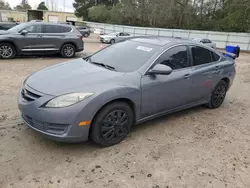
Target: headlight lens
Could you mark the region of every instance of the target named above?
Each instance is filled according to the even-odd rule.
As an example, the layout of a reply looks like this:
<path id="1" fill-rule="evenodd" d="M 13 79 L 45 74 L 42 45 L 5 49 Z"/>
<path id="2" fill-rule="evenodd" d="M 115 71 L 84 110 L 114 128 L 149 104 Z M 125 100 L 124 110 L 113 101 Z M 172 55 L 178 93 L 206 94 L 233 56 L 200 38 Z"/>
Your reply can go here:
<path id="1" fill-rule="evenodd" d="M 60 108 L 69 106 L 77 103 L 93 95 L 93 93 L 70 93 L 72 94 L 68 94 L 57 97 L 49 101 L 45 106 L 45 107 L 52 108 Z"/>

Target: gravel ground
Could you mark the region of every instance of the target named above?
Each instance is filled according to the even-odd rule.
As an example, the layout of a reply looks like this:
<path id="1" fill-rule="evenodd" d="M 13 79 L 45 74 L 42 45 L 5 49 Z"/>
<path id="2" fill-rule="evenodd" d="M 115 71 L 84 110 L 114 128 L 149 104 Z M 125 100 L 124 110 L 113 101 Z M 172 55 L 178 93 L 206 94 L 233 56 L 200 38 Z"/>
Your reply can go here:
<path id="1" fill-rule="evenodd" d="M 29 74 L 47 66 L 66 61 L 58 57 L 40 57 L 36 58 L 24 57 L 9 61 L 0 61 L 0 99 L 1 103 L 0 114 L 0 188 L 14 187 L 19 188 L 66 188 L 97 188 L 101 187 L 122 188 L 134 187 L 143 188 L 196 188 L 207 187 L 222 188 L 226 187 L 235 188 L 241 187 L 250 188 L 250 141 L 250 108 L 250 101 L 249 97 L 250 89 L 250 54 L 242 54 L 237 61 L 237 75 L 234 83 L 228 94 L 225 102 L 221 108 L 212 110 L 201 107 L 197 107 L 157 119 L 134 127 L 127 139 L 118 145 L 107 148 L 101 148 L 90 142 L 74 144 L 57 143 L 44 138 L 24 125 L 20 118 L 17 106 L 17 94 L 21 83 Z M 100 44 L 96 42 L 96 37 L 86 39 L 86 53 L 93 53 L 100 48 Z"/>

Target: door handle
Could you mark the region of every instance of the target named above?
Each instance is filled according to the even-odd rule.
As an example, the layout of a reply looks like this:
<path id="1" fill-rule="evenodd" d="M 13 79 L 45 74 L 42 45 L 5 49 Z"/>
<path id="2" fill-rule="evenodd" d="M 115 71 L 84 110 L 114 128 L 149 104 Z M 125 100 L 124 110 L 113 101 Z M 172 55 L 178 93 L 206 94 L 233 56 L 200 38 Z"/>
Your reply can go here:
<path id="1" fill-rule="evenodd" d="M 216 66 L 215 69 L 215 70 L 219 70 L 220 68 L 220 66 Z"/>
<path id="2" fill-rule="evenodd" d="M 184 77 L 186 79 L 190 79 L 191 74 L 185 74 Z"/>
<path id="3" fill-rule="evenodd" d="M 37 35 L 38 38 L 42 38 L 44 36 L 40 35 Z"/>

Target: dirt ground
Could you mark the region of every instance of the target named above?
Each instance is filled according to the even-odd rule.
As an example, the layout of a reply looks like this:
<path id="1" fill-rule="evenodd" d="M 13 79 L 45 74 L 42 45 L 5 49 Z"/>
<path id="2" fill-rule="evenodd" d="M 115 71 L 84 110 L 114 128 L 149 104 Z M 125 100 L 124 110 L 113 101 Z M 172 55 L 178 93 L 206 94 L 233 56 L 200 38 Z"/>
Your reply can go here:
<path id="1" fill-rule="evenodd" d="M 118 145 L 107 148 L 101 148 L 90 142 L 73 144 L 58 143 L 45 139 L 22 123 L 17 106 L 17 94 L 22 81 L 31 73 L 47 66 L 62 62 L 67 60 L 57 57 L 24 57 L 8 61 L 0 61 L 0 184 L 0 188 L 76 188 L 97 188 L 101 187 L 120 188 L 136 187 L 141 188 L 203 188 L 227 188 L 250 187 L 250 109 L 250 55 L 242 54 L 237 61 L 237 75 L 233 85 L 228 94 L 225 102 L 221 108 L 214 110 L 210 110 L 203 107 L 198 107 L 160 118 L 134 127 L 127 139 Z M 86 39 L 86 53 L 93 53 L 100 48 L 100 43 L 96 43 L 96 37 Z"/>

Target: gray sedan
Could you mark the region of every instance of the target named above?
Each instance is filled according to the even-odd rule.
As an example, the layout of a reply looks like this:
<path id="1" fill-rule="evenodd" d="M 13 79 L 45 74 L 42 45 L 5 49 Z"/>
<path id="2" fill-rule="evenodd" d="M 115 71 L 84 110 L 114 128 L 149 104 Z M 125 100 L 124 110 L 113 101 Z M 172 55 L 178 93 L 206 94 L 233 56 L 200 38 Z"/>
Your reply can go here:
<path id="1" fill-rule="evenodd" d="M 129 33 L 123 32 L 115 32 L 113 33 L 108 34 L 104 35 L 101 35 L 100 37 L 100 41 L 103 43 L 108 43 L 113 44 L 120 41 L 124 40 L 130 37 L 131 37 Z"/>
<path id="2" fill-rule="evenodd" d="M 158 37 L 140 37 L 127 40 L 105 48 L 91 56 L 52 66 L 34 73 L 25 80 L 19 93 L 19 107 L 24 121 L 28 126 L 46 136 L 55 140 L 70 142 L 85 141 L 90 138 L 96 143 L 105 146 L 117 144 L 125 138 L 133 125 L 167 114 L 199 105 L 205 104 L 211 109 L 220 107 L 224 100 L 227 92 L 233 82 L 235 75 L 235 63 L 233 59 L 201 44 L 188 40 Z"/>

